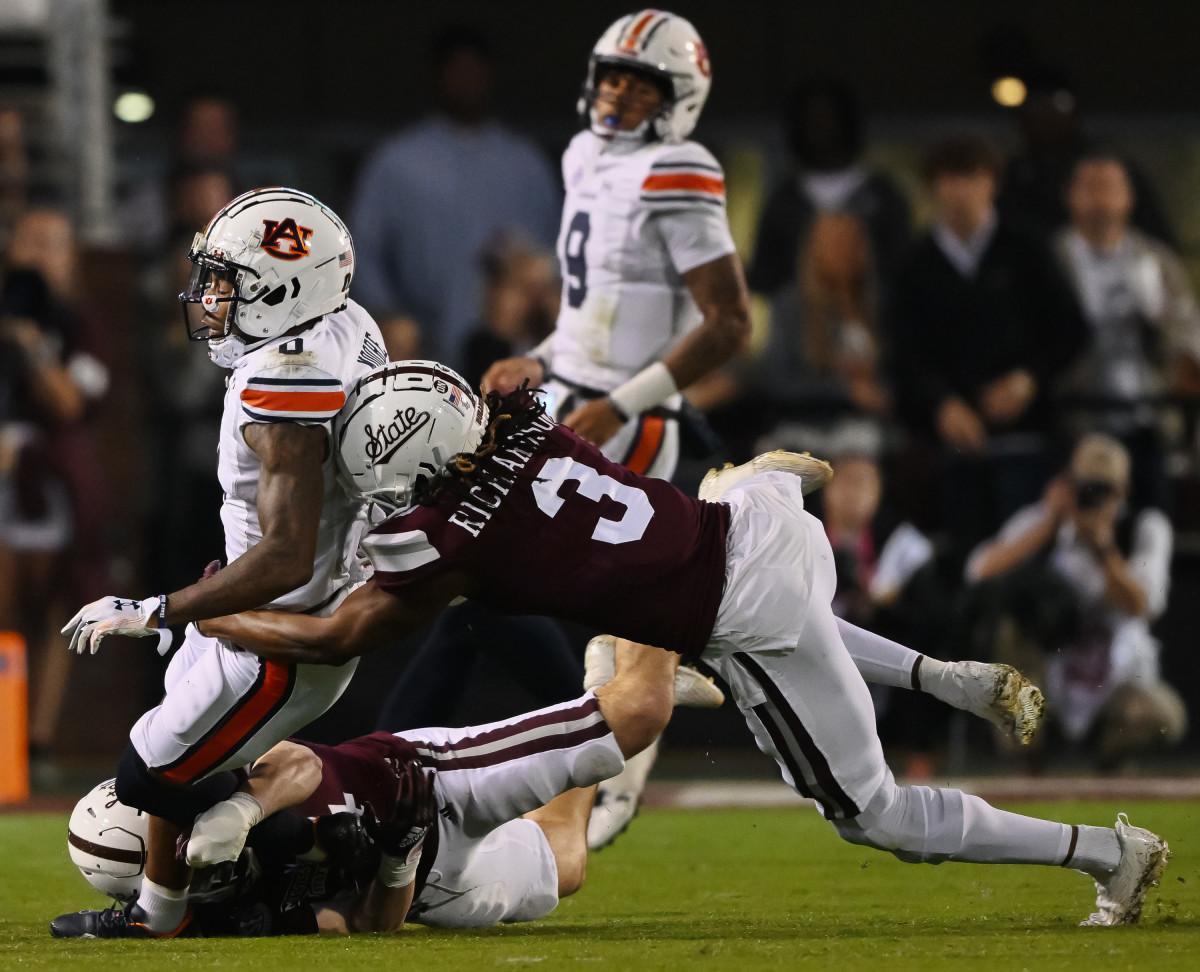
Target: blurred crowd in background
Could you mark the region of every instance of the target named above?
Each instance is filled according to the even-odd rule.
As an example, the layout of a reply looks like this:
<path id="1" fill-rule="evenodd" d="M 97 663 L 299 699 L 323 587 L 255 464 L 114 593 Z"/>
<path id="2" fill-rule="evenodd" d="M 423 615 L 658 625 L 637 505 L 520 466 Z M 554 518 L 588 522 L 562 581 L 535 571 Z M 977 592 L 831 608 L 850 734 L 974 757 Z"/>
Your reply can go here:
<path id="1" fill-rule="evenodd" d="M 1200 314 L 1169 204 L 1126 151 L 1085 134 L 1070 81 L 1049 68 L 1031 75 L 1005 151 L 969 126 L 950 123 L 911 144 L 902 166 L 873 164 L 869 127 L 850 78 L 811 75 L 793 88 L 776 118 L 787 152 L 758 168 L 758 185 L 728 163 L 730 216 L 753 228 L 742 254 L 756 306 L 754 350 L 686 393 L 712 427 L 682 463 L 678 484 L 692 490 L 708 465 L 775 448 L 810 451 L 834 462 L 836 478 L 815 500 L 838 558 L 838 614 L 936 657 L 998 659 L 1018 664 L 1045 688 L 1053 727 L 1020 765 L 1036 772 L 1054 752 L 1071 752 L 1104 771 L 1128 770 L 1137 756 L 1178 746 L 1188 731 L 1187 704 L 1164 673 L 1192 644 L 1158 624 L 1174 598 L 1195 598 L 1196 576 L 1180 580 L 1171 566 L 1177 543 L 1200 538 L 1197 406 L 1200 402 Z M 225 201 L 250 187 L 288 181 L 292 171 L 242 149 L 244 121 L 227 91 L 197 91 L 173 120 L 172 142 L 120 189 L 117 243 L 82 255 L 62 201 L 42 192 L 19 109 L 0 104 L 0 628 L 20 630 L 30 647 L 32 756 L 44 780 L 52 780 L 56 756 L 76 751 L 86 704 L 64 706 L 70 678 L 85 679 L 57 631 L 80 604 L 111 591 L 177 590 L 223 553 L 215 459 L 225 374 L 186 338 L 176 297 L 186 281 L 188 243 Z M 393 358 L 437 357 L 476 382 L 492 361 L 531 349 L 553 328 L 561 284 L 554 249 L 562 191 L 554 151 L 491 114 L 497 60 L 486 35 L 461 26 L 439 33 L 427 54 L 436 100 L 424 118 L 382 139 L 361 158 L 334 203 L 355 235 L 357 268 L 351 294 L 381 322 Z M 911 775 L 934 773 L 950 729 L 924 696 L 876 698 L 884 739 L 904 752 Z"/>

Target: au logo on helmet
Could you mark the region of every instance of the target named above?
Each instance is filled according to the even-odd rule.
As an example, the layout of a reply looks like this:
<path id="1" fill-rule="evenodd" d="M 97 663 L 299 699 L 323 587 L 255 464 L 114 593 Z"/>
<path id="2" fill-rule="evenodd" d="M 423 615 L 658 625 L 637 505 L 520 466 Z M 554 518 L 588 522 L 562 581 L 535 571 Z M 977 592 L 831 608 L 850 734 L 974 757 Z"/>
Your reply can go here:
<path id="1" fill-rule="evenodd" d="M 299 226 L 293 218 L 289 217 L 281 221 L 263 219 L 265 229 L 262 248 L 276 258 L 287 260 L 295 260 L 309 255 L 309 241 L 313 232 L 311 228 Z"/>

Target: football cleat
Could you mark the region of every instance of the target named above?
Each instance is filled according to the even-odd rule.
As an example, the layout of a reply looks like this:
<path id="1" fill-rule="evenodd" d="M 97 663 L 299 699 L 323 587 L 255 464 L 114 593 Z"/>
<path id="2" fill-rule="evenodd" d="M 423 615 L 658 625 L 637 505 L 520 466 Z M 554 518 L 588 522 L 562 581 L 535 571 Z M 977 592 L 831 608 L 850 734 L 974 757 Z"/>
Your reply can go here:
<path id="1" fill-rule="evenodd" d="M 807 495 L 828 483 L 835 472 L 830 464 L 807 453 L 795 453 L 782 450 L 760 454 L 748 462 L 735 466 L 729 462 L 721 469 L 710 469 L 703 479 L 698 489 L 698 498 L 711 502 L 717 502 L 733 487 L 754 476 L 773 471 L 786 472 L 800 477 L 802 494 Z"/>
<path id="2" fill-rule="evenodd" d="M 712 678 L 706 677 L 693 667 L 680 665 L 675 673 L 675 705 L 705 708 L 718 708 L 724 703 L 724 694 L 715 684 Z M 599 635 L 590 640 L 585 651 L 584 661 L 585 675 L 583 685 L 584 691 L 594 691 L 615 678 L 615 655 L 616 637 L 609 635 Z"/>
<path id="3" fill-rule="evenodd" d="M 1019 745 L 1028 745 L 1041 724 L 1045 703 L 1041 691 L 1014 667 L 1005 664 L 961 661 L 946 663 L 942 677 L 927 691 L 948 704 L 988 720 L 1003 730 L 1012 741 Z"/>
<path id="4" fill-rule="evenodd" d="M 86 910 L 60 915 L 50 923 L 50 934 L 56 938 L 162 938 L 189 937 L 194 934 L 191 908 L 182 922 L 174 931 L 166 933 L 154 933 L 140 919 L 146 914 L 134 904 L 125 909 L 120 909 L 116 905 L 103 910 Z"/>
<path id="5" fill-rule="evenodd" d="M 1170 857 L 1169 845 L 1160 837 L 1147 829 L 1130 826 L 1126 814 L 1120 813 L 1115 828 L 1121 848 L 1121 856 L 1117 867 L 1105 882 L 1096 881 L 1097 897 L 1097 911 L 1081 922 L 1081 926 L 1106 926 L 1136 923 L 1140 918 L 1146 894 L 1151 887 L 1157 886 Z"/>
<path id="6" fill-rule="evenodd" d="M 629 758 L 620 774 L 599 784 L 594 805 L 588 822 L 586 836 L 589 851 L 600 850 L 609 845 L 624 832 L 637 814 L 643 789 L 658 752 L 657 740 L 643 751 Z"/>

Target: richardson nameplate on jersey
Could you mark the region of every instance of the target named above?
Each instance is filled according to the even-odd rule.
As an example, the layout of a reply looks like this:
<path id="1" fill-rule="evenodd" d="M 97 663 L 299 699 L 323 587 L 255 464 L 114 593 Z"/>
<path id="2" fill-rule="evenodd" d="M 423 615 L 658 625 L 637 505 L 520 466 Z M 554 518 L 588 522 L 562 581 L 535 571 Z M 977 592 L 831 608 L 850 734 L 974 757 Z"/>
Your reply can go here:
<path id="1" fill-rule="evenodd" d="M 404 409 L 397 409 L 392 422 L 374 428 L 369 424 L 365 426 L 368 442 L 365 449 L 368 458 L 375 464 L 386 463 L 400 447 L 431 421 L 431 414 L 427 411 L 418 412 L 414 407 Z"/>
<path id="2" fill-rule="evenodd" d="M 465 530 L 473 537 L 477 538 L 515 481 L 517 473 L 528 463 L 555 423 L 547 416 L 542 415 L 508 447 L 497 451 L 494 455 L 495 464 L 508 470 L 507 474 L 497 471 L 494 477 L 472 486 L 468 492 L 469 499 L 463 499 L 446 521 Z"/>

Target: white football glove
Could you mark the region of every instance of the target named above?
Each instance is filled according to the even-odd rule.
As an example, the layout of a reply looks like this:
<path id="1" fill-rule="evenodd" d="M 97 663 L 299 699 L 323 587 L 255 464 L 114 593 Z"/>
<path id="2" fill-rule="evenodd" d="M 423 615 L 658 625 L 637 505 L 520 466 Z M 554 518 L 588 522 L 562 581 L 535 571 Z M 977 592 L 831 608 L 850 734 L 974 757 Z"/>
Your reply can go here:
<path id="1" fill-rule="evenodd" d="M 117 635 L 140 638 L 154 636 L 158 639 L 157 652 L 164 656 L 170 648 L 173 637 L 170 630 L 150 626 L 150 621 L 156 619 L 160 602 L 159 597 L 137 600 L 106 596 L 83 607 L 60 631 L 65 635 L 70 635 L 69 649 L 82 654 L 86 646 L 95 655 L 106 636 Z"/>

